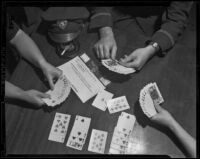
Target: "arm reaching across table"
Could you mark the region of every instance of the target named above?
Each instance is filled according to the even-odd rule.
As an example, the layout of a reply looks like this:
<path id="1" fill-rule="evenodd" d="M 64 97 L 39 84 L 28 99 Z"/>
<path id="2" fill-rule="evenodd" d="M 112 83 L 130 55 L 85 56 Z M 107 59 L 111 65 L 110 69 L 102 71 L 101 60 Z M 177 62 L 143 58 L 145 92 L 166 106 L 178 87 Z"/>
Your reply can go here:
<path id="1" fill-rule="evenodd" d="M 196 140 L 182 128 L 180 124 L 174 119 L 168 111 L 164 109 L 159 105 L 156 105 L 155 103 L 155 107 L 158 113 L 151 118 L 150 119 L 154 122 L 158 123 L 162 125 L 164 125 L 170 129 L 176 136 L 180 141 L 188 152 L 190 156 L 191 157 L 195 158 L 196 156 Z"/>

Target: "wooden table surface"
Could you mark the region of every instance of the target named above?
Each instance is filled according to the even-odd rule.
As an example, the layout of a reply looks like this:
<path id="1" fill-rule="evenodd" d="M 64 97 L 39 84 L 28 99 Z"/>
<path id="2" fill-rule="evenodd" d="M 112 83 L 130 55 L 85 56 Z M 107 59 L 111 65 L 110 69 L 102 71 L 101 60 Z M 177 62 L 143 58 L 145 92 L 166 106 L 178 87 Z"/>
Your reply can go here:
<path id="1" fill-rule="evenodd" d="M 166 57 L 162 58 L 155 56 L 146 64 L 140 72 L 132 75 L 131 78 L 122 80 L 117 76 L 113 76 L 111 72 L 107 77 L 113 80 L 111 84 L 105 89 L 110 92 L 114 93 L 114 97 L 125 95 L 131 108 L 124 112 L 136 115 L 136 121 L 131 138 L 135 144 L 135 148 L 131 153 L 138 154 L 157 154 L 168 155 L 171 157 L 184 157 L 184 152 L 176 138 L 170 132 L 159 126 L 151 122 L 142 112 L 139 105 L 138 100 L 140 90 L 147 84 L 151 82 L 156 82 L 160 90 L 165 102 L 162 106 L 169 111 L 180 124 L 194 137 L 196 137 L 196 54 L 195 50 L 178 43 L 168 54 Z M 98 129 L 109 132 L 106 144 L 105 154 L 108 154 L 110 144 L 115 125 L 116 126 L 118 117 L 122 112 L 111 114 L 107 111 L 104 112 L 92 106 L 93 98 L 83 104 L 73 91 L 62 105 L 52 110 L 46 109 L 30 109 L 28 104 L 20 103 L 5 104 L 6 130 L 6 153 L 9 154 L 95 154 L 87 150 L 92 129 Z M 40 76 L 41 72 L 36 69 L 24 60 L 21 60 L 9 81 L 25 90 L 36 89 L 44 92 L 49 89 L 44 83 L 44 79 Z M 65 147 L 76 115 L 79 115 L 92 118 L 86 142 L 82 151 L 77 150 L 67 147 Z M 65 113 L 71 115 L 70 123 L 65 140 L 63 144 L 47 140 L 52 124 L 56 112 Z M 59 58 L 55 53 L 55 49 L 49 44 L 45 36 L 36 32 L 31 36 L 37 44 L 48 61 L 56 67 L 66 62 L 68 60 Z M 132 46 L 137 46 L 137 40 L 131 42 L 127 37 L 127 29 L 121 29 L 116 33 L 116 37 L 118 45 L 118 57 L 125 53 L 130 52 Z M 83 34 L 80 39 L 81 47 L 81 52 L 85 51 L 97 64 L 99 64 L 94 55 L 93 46 L 97 40 L 97 34 L 93 33 Z"/>

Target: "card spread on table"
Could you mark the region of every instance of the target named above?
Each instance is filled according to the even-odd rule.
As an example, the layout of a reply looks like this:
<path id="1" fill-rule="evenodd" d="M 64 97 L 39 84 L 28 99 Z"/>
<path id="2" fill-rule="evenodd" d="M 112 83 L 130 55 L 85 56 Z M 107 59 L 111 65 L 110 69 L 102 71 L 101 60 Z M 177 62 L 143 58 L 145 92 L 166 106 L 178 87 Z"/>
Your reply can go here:
<path id="1" fill-rule="evenodd" d="M 96 97 L 92 104 L 92 105 L 101 110 L 104 111 L 107 109 L 107 101 L 111 99 L 112 99 L 113 95 L 113 94 L 105 90 L 103 90 L 99 92 Z"/>
<path id="2" fill-rule="evenodd" d="M 122 112 L 118 119 L 117 125 L 116 126 L 114 130 L 111 142 L 109 152 L 111 154 L 126 154 L 128 147 L 129 142 L 129 138 L 133 130 L 136 120 L 135 116 L 131 114 L 124 112 Z"/>
<path id="3" fill-rule="evenodd" d="M 126 67 L 119 64 L 120 63 L 116 60 L 110 59 L 104 59 L 106 60 L 102 60 L 101 63 L 107 68 L 111 71 L 121 74 L 128 75 L 126 74 L 134 73 L 135 71 L 135 69 Z"/>
<path id="4" fill-rule="evenodd" d="M 58 67 L 58 68 L 62 70 L 64 75 L 66 76 L 70 83 L 71 87 L 83 103 L 84 103 L 94 96 L 101 90 L 105 89 L 105 87 L 94 74 L 87 66 L 79 56 L 76 56 L 76 57 L 62 65 Z"/>
<path id="5" fill-rule="evenodd" d="M 139 99 L 140 105 L 145 115 L 146 114 L 149 118 L 155 115 L 156 114 L 157 114 L 154 104 L 159 104 L 164 102 L 164 100 L 158 88 L 156 83 L 151 83 L 147 84 L 140 92 L 140 95 Z"/>
<path id="6" fill-rule="evenodd" d="M 92 132 L 88 148 L 88 151 L 99 153 L 104 154 L 105 146 L 106 146 L 107 132 L 99 130 L 93 129 Z"/>
<path id="7" fill-rule="evenodd" d="M 125 96 L 121 96 L 121 97 L 114 98 L 110 100 L 107 101 L 107 106 L 110 113 L 114 113 L 128 109 L 130 109 L 130 107 L 127 100 Z"/>
<path id="8" fill-rule="evenodd" d="M 48 106 L 52 106 L 52 107 L 60 104 L 67 98 L 70 92 L 71 88 L 69 82 L 66 77 L 65 75 L 62 75 L 57 81 L 54 86 L 54 90 L 50 90 L 46 92 L 46 93 L 50 95 L 51 96 L 50 100 L 49 98 L 43 98 L 43 100 Z"/>
<path id="9" fill-rule="evenodd" d="M 71 115 L 59 113 L 56 113 L 55 116 L 51 129 L 48 140 L 54 141 L 62 143 L 64 143 L 65 137 L 67 133 L 67 131 L 69 124 Z"/>
<path id="10" fill-rule="evenodd" d="M 131 133 L 135 123 L 136 119 L 134 115 L 129 114 L 125 112 L 122 112 L 118 119 L 117 126 L 118 130 L 122 132 L 130 134 Z"/>
<path id="11" fill-rule="evenodd" d="M 77 115 L 75 119 L 75 121 L 72 129 L 68 140 L 66 146 L 79 150 L 82 150 L 83 147 L 86 139 L 90 124 L 91 120 L 91 118 L 84 117 Z"/>

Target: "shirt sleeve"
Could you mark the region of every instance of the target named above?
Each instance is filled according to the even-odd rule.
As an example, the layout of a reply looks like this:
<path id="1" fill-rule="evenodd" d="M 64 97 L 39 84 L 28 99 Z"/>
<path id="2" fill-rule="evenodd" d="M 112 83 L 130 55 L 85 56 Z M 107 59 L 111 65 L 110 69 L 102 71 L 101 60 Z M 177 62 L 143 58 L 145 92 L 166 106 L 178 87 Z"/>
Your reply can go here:
<path id="1" fill-rule="evenodd" d="M 11 16 L 7 15 L 7 17 L 6 22 L 7 20 L 6 25 L 7 23 L 6 30 L 6 39 L 9 41 L 13 39 L 19 30 L 19 28 L 17 24 L 12 20 Z"/>
<path id="2" fill-rule="evenodd" d="M 162 16 L 162 23 L 160 29 L 154 33 L 155 34 L 151 37 L 151 41 L 157 42 L 159 44 L 161 51 L 163 55 L 165 54 L 167 50 L 171 49 L 174 45 L 178 38 L 183 32 L 187 24 L 188 19 L 190 10 L 192 6 L 193 2 L 189 1 L 172 1 L 169 7 L 168 6 Z"/>
<path id="3" fill-rule="evenodd" d="M 89 12 L 90 10 L 91 17 L 90 15 L 90 20 L 89 29 L 97 29 L 99 28 L 108 26 L 111 27 L 113 26 L 112 18 L 112 14 L 111 13 L 112 7 L 88 7 Z"/>

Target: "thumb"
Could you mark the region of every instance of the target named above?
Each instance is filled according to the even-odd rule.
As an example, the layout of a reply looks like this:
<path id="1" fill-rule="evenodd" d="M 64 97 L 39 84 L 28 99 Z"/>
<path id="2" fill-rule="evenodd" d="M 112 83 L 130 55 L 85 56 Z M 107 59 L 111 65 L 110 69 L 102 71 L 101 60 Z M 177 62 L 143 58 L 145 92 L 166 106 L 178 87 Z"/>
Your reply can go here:
<path id="1" fill-rule="evenodd" d="M 160 112 L 164 109 L 158 104 L 157 105 L 154 101 L 154 105 L 157 111 Z"/>
<path id="2" fill-rule="evenodd" d="M 47 80 L 48 78 L 49 85 L 52 91 L 54 88 L 53 78 L 49 75 L 47 75 Z"/>
<path id="3" fill-rule="evenodd" d="M 130 56 L 125 56 L 125 58 L 122 58 L 121 61 L 123 63 L 127 63 L 133 60 L 133 59 L 132 55 L 128 55 Z"/>
<path id="4" fill-rule="evenodd" d="M 114 60 L 116 57 L 117 47 L 115 46 L 112 47 L 111 58 Z"/>
<path id="5" fill-rule="evenodd" d="M 36 92 L 38 97 L 43 98 L 50 98 L 50 95 L 48 94 L 37 91 Z"/>

